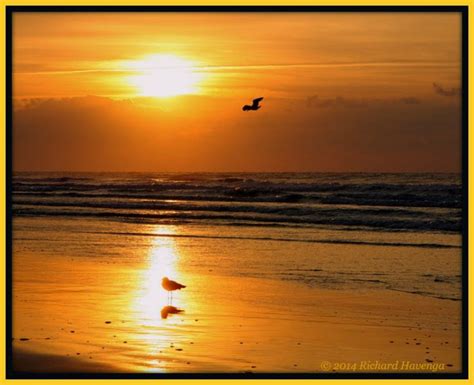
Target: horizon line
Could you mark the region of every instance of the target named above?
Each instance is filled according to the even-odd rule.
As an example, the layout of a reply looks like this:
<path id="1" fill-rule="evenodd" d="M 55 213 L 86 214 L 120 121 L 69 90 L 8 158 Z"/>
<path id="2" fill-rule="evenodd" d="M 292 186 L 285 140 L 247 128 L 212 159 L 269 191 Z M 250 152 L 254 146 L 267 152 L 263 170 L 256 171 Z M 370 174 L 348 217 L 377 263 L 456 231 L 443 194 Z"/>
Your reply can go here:
<path id="1" fill-rule="evenodd" d="M 98 174 L 103 173 L 142 174 L 149 173 L 190 174 L 206 173 L 210 174 L 225 173 L 231 174 L 248 173 L 260 174 L 293 173 L 308 173 L 321 174 L 325 173 L 327 174 L 331 173 L 336 174 L 346 174 L 350 173 L 357 174 L 462 174 L 463 170 L 457 171 L 380 171 L 64 171 L 52 170 L 30 171 L 23 170 L 19 171 L 12 170 L 12 174 L 19 173 L 92 173 Z"/>

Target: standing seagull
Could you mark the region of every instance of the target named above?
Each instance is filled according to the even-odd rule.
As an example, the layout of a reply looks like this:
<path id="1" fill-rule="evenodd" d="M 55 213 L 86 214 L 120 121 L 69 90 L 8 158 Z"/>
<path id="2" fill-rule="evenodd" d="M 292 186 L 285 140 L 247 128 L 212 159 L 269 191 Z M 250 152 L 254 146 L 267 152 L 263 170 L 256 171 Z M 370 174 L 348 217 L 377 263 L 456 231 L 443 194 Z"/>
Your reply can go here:
<path id="1" fill-rule="evenodd" d="M 259 97 L 259 98 L 254 99 L 252 105 L 244 105 L 242 109 L 244 111 L 254 110 L 255 111 L 262 107 L 259 104 L 260 101 L 264 99 L 263 97 Z"/>
<path id="2" fill-rule="evenodd" d="M 162 280 L 162 287 L 171 294 L 171 301 L 172 299 L 172 292 L 175 290 L 182 290 L 180 289 L 187 287 L 175 281 L 171 280 L 170 280 L 166 277 L 165 276 Z"/>

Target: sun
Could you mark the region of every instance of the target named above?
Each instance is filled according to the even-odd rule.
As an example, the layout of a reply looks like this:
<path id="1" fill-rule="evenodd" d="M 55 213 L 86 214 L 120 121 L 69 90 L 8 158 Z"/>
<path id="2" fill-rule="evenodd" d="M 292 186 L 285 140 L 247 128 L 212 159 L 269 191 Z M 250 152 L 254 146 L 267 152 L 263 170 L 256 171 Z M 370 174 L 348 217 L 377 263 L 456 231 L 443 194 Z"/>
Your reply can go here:
<path id="1" fill-rule="evenodd" d="M 128 68 L 138 73 L 129 77 L 128 82 L 136 89 L 136 93 L 142 96 L 165 97 L 196 93 L 198 83 L 201 79 L 202 75 L 194 70 L 194 63 L 176 56 L 161 54 L 150 56 L 145 59 L 126 63 Z"/>

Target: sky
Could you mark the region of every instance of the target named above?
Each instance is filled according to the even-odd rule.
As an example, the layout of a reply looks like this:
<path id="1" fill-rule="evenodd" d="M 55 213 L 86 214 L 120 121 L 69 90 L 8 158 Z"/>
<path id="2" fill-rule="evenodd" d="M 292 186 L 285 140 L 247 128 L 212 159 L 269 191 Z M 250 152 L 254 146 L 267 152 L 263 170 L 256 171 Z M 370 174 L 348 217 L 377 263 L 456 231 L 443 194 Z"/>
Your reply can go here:
<path id="1" fill-rule="evenodd" d="M 13 76 L 14 86 L 13 165 L 15 171 L 280 171 L 459 172 L 461 163 L 460 79 L 461 73 L 461 16 L 455 13 L 16 13 L 13 20 Z M 243 112 L 242 106 L 260 95 L 264 97 L 259 111 Z"/>

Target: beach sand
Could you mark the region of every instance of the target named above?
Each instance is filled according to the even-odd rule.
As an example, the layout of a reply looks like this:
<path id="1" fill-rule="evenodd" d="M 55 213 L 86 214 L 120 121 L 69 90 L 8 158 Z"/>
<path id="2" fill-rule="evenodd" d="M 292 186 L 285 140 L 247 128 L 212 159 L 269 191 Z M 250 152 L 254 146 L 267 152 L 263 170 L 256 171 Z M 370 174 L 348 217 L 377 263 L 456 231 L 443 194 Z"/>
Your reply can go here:
<path id="1" fill-rule="evenodd" d="M 160 311 L 168 301 L 153 268 L 139 268 L 133 264 L 98 263 L 92 260 L 39 255 L 23 252 L 14 255 L 14 370 L 18 372 L 151 372 L 161 373 L 210 372 L 228 373 L 251 372 L 378 372 L 382 371 L 445 372 L 459 372 L 461 368 L 460 301 L 443 300 L 407 293 L 377 289 L 356 291 L 319 289 L 295 282 L 260 278 L 225 276 L 210 269 L 206 272 L 179 272 L 177 278 L 189 286 L 174 296 L 173 305 L 185 311 L 162 320 Z"/>

